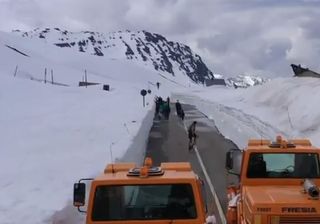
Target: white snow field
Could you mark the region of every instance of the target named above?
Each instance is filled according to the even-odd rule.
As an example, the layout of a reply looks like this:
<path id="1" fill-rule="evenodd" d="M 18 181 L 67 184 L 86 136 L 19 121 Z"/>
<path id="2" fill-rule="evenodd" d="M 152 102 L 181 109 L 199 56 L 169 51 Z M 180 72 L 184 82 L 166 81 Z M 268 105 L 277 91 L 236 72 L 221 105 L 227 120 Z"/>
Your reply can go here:
<path id="1" fill-rule="evenodd" d="M 1 33 L 0 38 L 0 80 L 1 84 L 0 93 L 0 134 L 1 138 L 0 177 L 0 217 L 1 223 L 59 223 L 65 214 L 59 212 L 71 203 L 73 183 L 83 177 L 93 177 L 101 172 L 106 164 L 111 162 L 111 149 L 114 160 L 128 160 L 138 162 L 142 159 L 149 130 L 152 124 L 154 94 L 168 96 L 165 89 L 157 90 L 154 84 L 158 81 L 168 88 L 174 88 L 174 84 L 162 78 L 156 73 L 126 61 L 116 60 L 103 60 L 97 57 L 80 54 L 63 49 Z M 110 91 L 103 91 L 102 86 L 76 87 L 84 74 L 84 69 L 88 70 L 88 81 L 110 84 Z M 69 86 L 52 85 L 43 81 L 45 67 L 54 69 L 54 80 Z M 150 88 L 153 92 L 146 96 L 146 107 L 143 107 L 143 102 L 140 90 Z M 9 45 L 30 56 L 26 57 L 4 45 Z M 19 70 L 14 77 L 16 64 Z"/>
<path id="2" fill-rule="evenodd" d="M 277 78 L 272 80 L 264 85 L 251 87 L 247 89 L 232 89 L 221 87 L 212 87 L 193 90 L 191 94 L 187 94 L 183 91 L 175 94 L 175 98 L 183 98 L 182 102 L 193 104 L 201 111 L 214 121 L 219 130 L 225 137 L 230 139 L 243 149 L 246 146 L 248 138 L 261 138 L 274 139 L 279 134 L 287 138 L 309 138 L 315 146 L 320 146 L 320 105 L 317 103 L 320 98 L 320 79 L 316 78 L 293 78 Z"/>
<path id="3" fill-rule="evenodd" d="M 67 49 L 63 49 L 35 40 L 24 39 L 7 33 L 0 33 L 0 134 L 1 138 L 0 175 L 0 223 L 7 224 L 23 223 L 27 224 L 50 223 L 83 223 L 85 218 L 72 207 L 73 183 L 84 177 L 93 177 L 100 173 L 108 162 L 121 160 L 126 161 L 141 162 L 153 117 L 153 102 L 155 95 L 165 97 L 170 96 L 183 102 L 193 104 L 215 122 L 220 132 L 232 140 L 240 147 L 244 147 L 248 138 L 273 138 L 280 133 L 288 137 L 306 137 L 311 139 L 316 145 L 320 145 L 319 127 L 320 121 L 320 106 L 316 103 L 320 96 L 320 80 L 313 78 L 277 78 L 263 85 L 245 89 L 234 89 L 222 87 L 201 87 L 181 88 L 180 82 L 185 83 L 185 78 L 180 80 L 170 77 L 176 84 L 165 77 L 169 74 L 160 74 L 151 68 L 128 61 L 120 57 L 111 59 L 83 54 Z M 84 70 L 87 70 L 88 81 L 110 84 L 110 91 L 103 91 L 101 85 L 85 87 L 78 87 L 78 82 L 83 79 Z M 43 81 L 45 67 L 48 72 L 47 79 L 51 81 L 50 70 L 54 70 L 54 81 L 67 86 L 53 85 Z M 147 107 L 143 107 L 140 92 L 142 88 L 152 90 L 152 94 L 146 96 Z M 156 81 L 162 83 L 159 91 L 155 86 Z M 14 48 L 29 56 L 23 55 L 12 49 Z M 14 78 L 15 69 L 18 64 L 18 68 Z"/>

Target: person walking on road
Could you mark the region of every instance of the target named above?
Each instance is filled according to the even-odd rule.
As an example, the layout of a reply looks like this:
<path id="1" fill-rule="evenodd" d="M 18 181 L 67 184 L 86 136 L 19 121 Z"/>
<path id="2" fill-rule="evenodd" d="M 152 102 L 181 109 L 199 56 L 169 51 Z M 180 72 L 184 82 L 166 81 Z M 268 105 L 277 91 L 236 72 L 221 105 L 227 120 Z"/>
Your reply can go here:
<path id="1" fill-rule="evenodd" d="M 197 121 L 193 121 L 191 125 L 189 126 L 188 130 L 189 146 L 189 150 L 192 150 L 194 147 L 196 143 L 196 137 L 197 139 L 196 131 L 196 127 Z"/>
<path id="2" fill-rule="evenodd" d="M 176 107 L 177 116 L 178 115 L 180 118 L 181 116 L 182 107 L 179 101 L 178 99 L 175 105 Z"/>
<path id="3" fill-rule="evenodd" d="M 155 110 L 155 114 L 157 118 L 159 115 L 160 108 L 160 104 L 159 97 L 155 97 L 155 106 L 156 104 Z"/>
<path id="4" fill-rule="evenodd" d="M 184 120 L 185 114 L 183 109 L 179 101 L 178 99 L 175 105 L 176 106 L 176 110 L 178 117 L 179 117 L 183 120 Z"/>
<path id="5" fill-rule="evenodd" d="M 163 110 L 165 118 L 167 121 L 169 119 L 170 111 L 170 106 L 168 102 L 166 102 L 165 101 Z"/>

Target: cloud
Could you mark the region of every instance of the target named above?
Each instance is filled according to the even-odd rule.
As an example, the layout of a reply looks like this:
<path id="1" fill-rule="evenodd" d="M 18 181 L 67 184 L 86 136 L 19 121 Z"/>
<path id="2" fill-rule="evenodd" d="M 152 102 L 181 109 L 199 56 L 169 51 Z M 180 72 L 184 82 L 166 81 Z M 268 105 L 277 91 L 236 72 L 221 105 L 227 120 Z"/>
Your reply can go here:
<path id="1" fill-rule="evenodd" d="M 231 7 L 227 2 L 224 6 L 224 11 L 216 15 L 212 26 L 215 28 L 212 33 L 205 36 L 198 37 L 197 42 L 197 47 L 200 52 L 205 52 L 206 58 L 214 63 L 217 62 L 216 67 L 219 73 L 224 73 L 233 75 L 241 73 L 258 73 L 271 76 L 284 76 L 292 75 L 289 65 L 292 63 L 299 63 L 313 65 L 315 69 L 320 69 L 316 59 L 320 56 L 318 47 L 320 43 L 319 32 L 317 25 L 320 18 L 319 9 L 309 5 L 299 5 L 297 1 L 286 4 L 282 3 L 277 5 L 273 2 L 261 5 L 253 4 L 245 8 L 245 10 L 239 10 L 234 3 Z"/>
<path id="2" fill-rule="evenodd" d="M 229 75 L 234 75 L 242 73 L 254 73 L 274 76 L 291 75 L 289 64 L 296 63 L 309 65 L 316 70 L 320 70 L 318 61 L 320 54 L 320 31 L 318 26 L 320 19 L 320 1 L 316 0 L 185 0 L 98 0 L 91 1 L 85 0 L 54 0 L 50 1 L 36 0 L 0 0 L 0 30 L 10 31 L 14 29 L 30 30 L 39 27 L 58 27 L 68 29 L 72 31 L 89 30 L 107 32 L 122 30 L 146 30 L 164 35 L 167 39 L 181 42 L 190 46 L 196 53 L 200 55 L 203 59 L 214 72 Z"/>

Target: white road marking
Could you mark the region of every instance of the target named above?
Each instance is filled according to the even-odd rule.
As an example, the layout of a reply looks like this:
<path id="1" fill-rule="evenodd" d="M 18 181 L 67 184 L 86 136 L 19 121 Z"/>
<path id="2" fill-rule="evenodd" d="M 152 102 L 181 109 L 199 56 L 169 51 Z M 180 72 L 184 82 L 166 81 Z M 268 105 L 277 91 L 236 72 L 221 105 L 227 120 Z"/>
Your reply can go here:
<path id="1" fill-rule="evenodd" d="M 226 224 L 226 219 L 220 203 L 215 190 L 207 172 L 200 155 L 198 151 L 197 147 L 196 145 L 194 149 L 195 151 L 200 164 L 209 187 L 212 195 L 213 195 L 216 205 L 218 209 L 219 214 L 221 222 L 224 224 Z"/>
<path id="2" fill-rule="evenodd" d="M 210 189 L 210 191 L 212 195 L 214 198 L 216 205 L 218 209 L 219 214 L 222 224 L 226 224 L 226 219 L 223 212 L 222 207 L 220 203 L 215 190 L 207 172 L 201 157 L 198 150 L 197 146 L 195 144 L 194 149 L 195 151 L 199 162 L 202 170 L 204 174 L 206 180 Z M 188 134 L 187 128 L 184 122 L 183 122 L 185 130 Z"/>

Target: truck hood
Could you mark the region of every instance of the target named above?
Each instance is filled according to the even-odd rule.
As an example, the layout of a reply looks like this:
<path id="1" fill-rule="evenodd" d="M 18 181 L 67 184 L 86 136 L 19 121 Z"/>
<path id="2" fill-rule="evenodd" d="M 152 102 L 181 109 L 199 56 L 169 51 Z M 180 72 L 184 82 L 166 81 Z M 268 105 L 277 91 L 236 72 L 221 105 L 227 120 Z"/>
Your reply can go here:
<path id="1" fill-rule="evenodd" d="M 254 212 L 263 213 L 270 212 L 279 214 L 284 213 L 290 214 L 303 213 L 314 214 L 320 215 L 320 200 L 311 200 L 311 197 L 307 194 L 303 192 L 303 186 L 247 186 L 243 188 L 244 198 L 243 198 L 245 205 L 254 210 Z"/>

